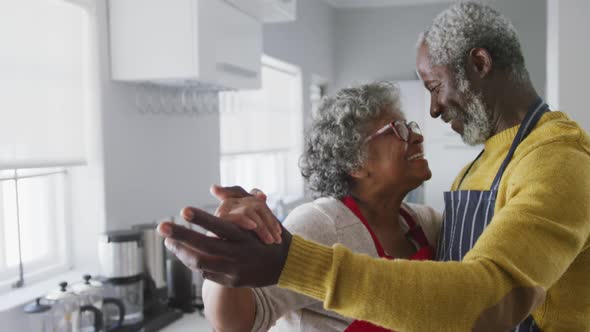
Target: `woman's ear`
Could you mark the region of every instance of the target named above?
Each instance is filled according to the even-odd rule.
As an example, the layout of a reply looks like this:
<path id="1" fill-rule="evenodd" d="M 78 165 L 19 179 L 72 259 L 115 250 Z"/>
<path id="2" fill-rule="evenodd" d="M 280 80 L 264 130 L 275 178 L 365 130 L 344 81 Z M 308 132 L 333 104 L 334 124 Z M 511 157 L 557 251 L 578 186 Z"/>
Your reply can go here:
<path id="1" fill-rule="evenodd" d="M 357 169 L 350 172 L 349 175 L 354 178 L 357 179 L 364 178 L 368 176 L 368 171 L 364 168 L 366 167 L 361 167 Z"/>

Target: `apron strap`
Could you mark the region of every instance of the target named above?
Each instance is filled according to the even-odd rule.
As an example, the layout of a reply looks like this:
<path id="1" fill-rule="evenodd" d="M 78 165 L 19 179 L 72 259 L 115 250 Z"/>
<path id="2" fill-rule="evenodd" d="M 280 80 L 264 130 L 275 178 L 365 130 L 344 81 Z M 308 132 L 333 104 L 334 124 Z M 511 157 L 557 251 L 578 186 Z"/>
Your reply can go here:
<path id="1" fill-rule="evenodd" d="M 430 246 L 421 226 L 417 223 L 409 212 L 402 206 L 400 208 L 400 215 L 408 230 L 404 232 L 405 238 L 416 248 L 418 252 L 427 247 Z M 352 196 L 346 196 L 340 200 L 363 224 L 369 233 L 372 239 L 379 257 L 393 259 L 394 257 L 388 255 L 383 248 L 379 240 L 360 210 L 357 203 Z M 425 258 L 427 259 L 431 259 L 432 255 Z"/>
<path id="2" fill-rule="evenodd" d="M 457 187 L 457 191 L 460 188 L 463 182 L 463 181 L 471 169 L 474 165 L 477 160 L 482 156 L 485 150 L 486 149 L 482 149 L 482 150 L 478 155 L 471 163 L 467 169 L 464 173 Z"/>
<path id="3" fill-rule="evenodd" d="M 491 191 L 497 191 L 504 172 L 512 158 L 515 151 L 518 146 L 529 134 L 543 115 L 549 110 L 549 106 L 539 97 L 536 102 L 530 107 L 513 141 L 509 151 L 500 168 L 491 186 Z"/>

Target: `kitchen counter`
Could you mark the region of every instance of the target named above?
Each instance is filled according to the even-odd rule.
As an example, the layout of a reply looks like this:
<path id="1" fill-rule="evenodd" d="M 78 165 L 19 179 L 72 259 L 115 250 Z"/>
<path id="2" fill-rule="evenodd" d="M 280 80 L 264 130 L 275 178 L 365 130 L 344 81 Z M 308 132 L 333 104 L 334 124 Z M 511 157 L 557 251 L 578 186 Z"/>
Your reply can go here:
<path id="1" fill-rule="evenodd" d="M 161 332 L 196 332 L 213 331 L 206 319 L 197 312 L 190 314 L 186 314 L 180 319 L 169 325 L 161 330 Z"/>

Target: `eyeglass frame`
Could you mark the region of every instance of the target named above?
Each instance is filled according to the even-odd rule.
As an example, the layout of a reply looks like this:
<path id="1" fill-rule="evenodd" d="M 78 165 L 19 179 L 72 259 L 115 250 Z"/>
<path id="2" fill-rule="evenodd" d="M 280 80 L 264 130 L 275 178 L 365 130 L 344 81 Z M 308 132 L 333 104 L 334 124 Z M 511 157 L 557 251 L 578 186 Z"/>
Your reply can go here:
<path id="1" fill-rule="evenodd" d="M 410 136 L 411 133 L 421 135 L 422 137 L 422 132 L 418 124 L 414 121 L 408 122 L 405 120 L 396 120 L 387 124 L 365 139 L 363 143 L 366 143 L 385 132 L 390 128 L 391 128 L 397 137 L 401 140 L 405 142 L 409 142 Z M 406 138 L 402 137 L 396 126 L 402 124 L 403 124 L 407 130 Z"/>

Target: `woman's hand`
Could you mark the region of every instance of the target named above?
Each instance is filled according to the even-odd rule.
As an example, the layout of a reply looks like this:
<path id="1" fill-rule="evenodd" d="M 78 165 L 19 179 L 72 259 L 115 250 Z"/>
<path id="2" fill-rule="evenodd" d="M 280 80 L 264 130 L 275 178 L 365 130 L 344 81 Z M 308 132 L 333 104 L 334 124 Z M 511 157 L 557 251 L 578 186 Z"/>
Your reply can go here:
<path id="1" fill-rule="evenodd" d="M 266 244 L 260 241 L 255 233 L 244 229 L 228 221 L 219 218 L 197 208 L 187 207 L 182 210 L 181 214 L 185 220 L 214 233 L 218 237 L 211 237 L 183 226 L 169 222 L 162 222 L 158 227 L 159 233 L 166 238 L 165 243 L 166 247 L 174 254 L 188 267 L 193 270 L 200 270 L 204 278 L 229 287 L 263 287 L 277 284 L 287 259 L 292 237 L 288 230 L 283 229 L 281 234 L 282 240 L 280 244 Z"/>
<path id="2" fill-rule="evenodd" d="M 239 186 L 230 187 L 212 186 L 209 191 L 220 200 L 220 204 L 215 212 L 215 216 L 232 223 L 242 228 L 254 231 L 261 240 L 266 244 L 281 243 L 281 236 L 282 230 L 278 221 L 266 204 L 266 195 L 258 189 L 254 189 L 249 193 Z"/>

